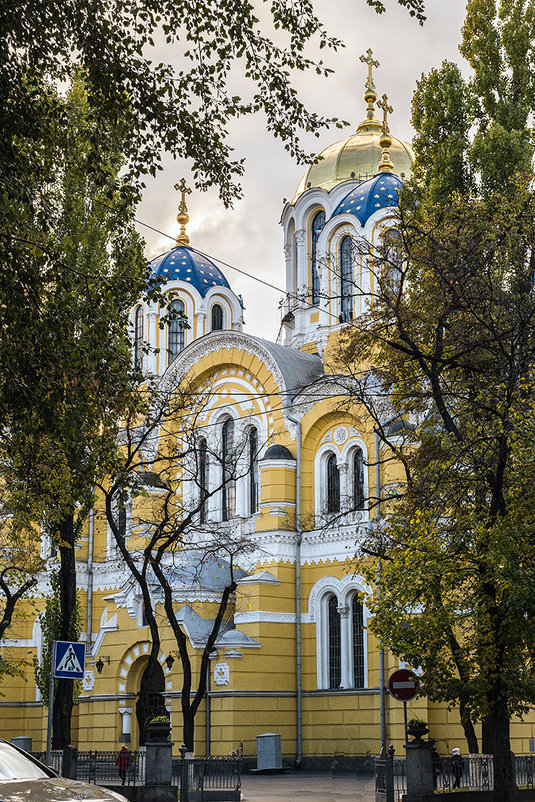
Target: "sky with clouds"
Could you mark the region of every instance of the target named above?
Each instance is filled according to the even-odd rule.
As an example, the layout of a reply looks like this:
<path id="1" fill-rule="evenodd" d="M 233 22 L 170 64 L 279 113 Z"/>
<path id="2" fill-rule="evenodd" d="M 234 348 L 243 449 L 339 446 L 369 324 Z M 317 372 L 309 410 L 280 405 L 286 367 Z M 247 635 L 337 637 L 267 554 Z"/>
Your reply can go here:
<path id="1" fill-rule="evenodd" d="M 329 144 L 349 136 L 364 116 L 365 106 L 362 96 L 367 68 L 358 59 L 370 46 L 380 66 L 375 72 L 375 83 L 379 96 L 386 92 L 394 111 L 389 121 L 392 133 L 402 139 L 411 140 L 411 100 L 418 78 L 433 67 L 438 67 L 445 59 L 463 63 L 458 50 L 466 0 L 426 0 L 427 21 L 421 26 L 394 0 L 386 0 L 387 12 L 380 16 L 367 6 L 365 0 L 315 0 L 315 9 L 330 33 L 343 39 L 346 47 L 335 53 L 322 50 L 320 55 L 335 72 L 327 79 L 311 74 L 297 74 L 294 83 L 309 109 L 326 116 L 347 120 L 351 125 L 342 132 L 338 129 L 324 130 L 319 139 L 306 135 L 302 141 L 308 152 L 318 153 Z M 280 220 L 284 198 L 291 198 L 306 167 L 295 162 L 265 128 L 265 118 L 259 114 L 235 121 L 229 130 L 236 157 L 246 157 L 245 174 L 242 181 L 243 197 L 230 209 L 225 209 L 215 189 L 202 193 L 195 190 L 188 198 L 190 217 L 188 231 L 192 247 L 280 288 L 280 293 L 228 267 L 220 265 L 234 291 L 243 295 L 245 306 L 245 331 L 273 341 L 277 336 L 280 320 L 278 306 L 284 287 L 284 261 Z M 162 171 L 148 183 L 136 216 L 139 220 L 173 237 L 179 232 L 176 218 L 178 198 L 173 186 L 182 176 L 193 187 L 188 164 L 164 155 Z M 139 230 L 147 244 L 147 256 L 151 258 L 171 248 L 174 241 L 139 224 Z M 160 56 L 168 61 L 173 58 L 163 51 Z"/>

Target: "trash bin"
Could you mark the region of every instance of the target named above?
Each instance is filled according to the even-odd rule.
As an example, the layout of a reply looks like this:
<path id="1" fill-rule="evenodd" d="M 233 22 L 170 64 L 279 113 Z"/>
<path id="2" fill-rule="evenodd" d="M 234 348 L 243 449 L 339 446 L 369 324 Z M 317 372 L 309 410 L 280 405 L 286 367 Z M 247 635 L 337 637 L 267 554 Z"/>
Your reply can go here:
<path id="1" fill-rule="evenodd" d="M 257 770 L 274 770 L 282 768 L 281 741 L 281 734 L 269 733 L 265 733 L 260 735 L 256 736 L 257 748 Z"/>
<path id="2" fill-rule="evenodd" d="M 11 743 L 16 746 L 24 750 L 30 754 L 32 750 L 32 738 L 27 736 L 16 736 L 11 739 Z"/>

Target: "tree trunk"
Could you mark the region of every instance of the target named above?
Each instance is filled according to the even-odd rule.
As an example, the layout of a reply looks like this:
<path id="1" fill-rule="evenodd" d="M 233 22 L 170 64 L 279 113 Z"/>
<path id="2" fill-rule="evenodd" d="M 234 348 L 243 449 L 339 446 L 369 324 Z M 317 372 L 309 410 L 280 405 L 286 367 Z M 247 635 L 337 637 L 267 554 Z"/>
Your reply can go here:
<path id="1" fill-rule="evenodd" d="M 183 718 L 183 736 L 184 744 L 189 752 L 194 752 L 194 738 L 195 716 L 189 705 L 186 709 L 183 704 L 182 708 Z"/>
<path id="2" fill-rule="evenodd" d="M 489 719 L 492 730 L 494 773 L 494 802 L 513 802 L 516 786 L 512 756 L 510 749 L 510 722 L 506 704 L 502 696 L 497 696 L 494 700 Z"/>
<path id="3" fill-rule="evenodd" d="M 467 743 L 469 754 L 479 754 L 479 749 L 478 742 L 474 727 L 470 716 L 465 707 L 465 703 L 461 702 L 460 707 L 460 711 L 461 721 Z"/>
<path id="4" fill-rule="evenodd" d="M 74 547 L 74 519 L 72 514 L 67 516 L 61 521 L 57 533 L 57 539 L 60 556 L 60 623 L 58 635 L 58 640 L 77 640 L 78 636 L 76 629 L 76 573 Z M 52 749 L 61 749 L 71 744 L 71 722 L 73 703 L 73 680 L 65 679 L 58 679 L 54 699 Z"/>

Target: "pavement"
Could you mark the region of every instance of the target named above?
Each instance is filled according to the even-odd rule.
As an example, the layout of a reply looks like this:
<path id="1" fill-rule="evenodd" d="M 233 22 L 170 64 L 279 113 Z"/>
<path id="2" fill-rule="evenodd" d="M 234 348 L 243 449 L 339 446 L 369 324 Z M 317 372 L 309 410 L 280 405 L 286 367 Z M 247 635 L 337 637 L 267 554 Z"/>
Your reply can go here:
<path id="1" fill-rule="evenodd" d="M 370 776 L 358 776 L 350 774 L 321 774 L 302 772 L 291 772 L 293 773 L 264 775 L 258 774 L 242 774 L 242 802 L 269 802 L 273 801 L 288 802 L 347 802 L 374 802 L 375 798 L 374 783 L 374 778 Z"/>

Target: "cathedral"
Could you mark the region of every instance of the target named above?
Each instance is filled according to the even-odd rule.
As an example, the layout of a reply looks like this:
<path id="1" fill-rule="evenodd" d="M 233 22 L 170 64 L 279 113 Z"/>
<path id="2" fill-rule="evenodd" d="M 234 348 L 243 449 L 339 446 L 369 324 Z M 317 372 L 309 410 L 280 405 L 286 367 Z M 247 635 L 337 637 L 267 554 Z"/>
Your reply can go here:
<path id="1" fill-rule="evenodd" d="M 141 302 L 131 311 L 135 363 L 165 396 L 186 381 L 195 398 L 196 482 L 186 475 L 186 463 L 178 468 L 182 505 L 197 504 L 198 548 L 176 553 L 171 591 L 191 652 L 194 674 L 229 566 L 220 559 L 198 559 L 206 533 L 227 532 L 248 546 L 236 559 L 237 590 L 210 656 L 208 690 L 195 720 L 195 754 L 227 754 L 243 740 L 245 757 L 256 756 L 256 735 L 280 733 L 284 763 L 326 768 L 343 756 L 355 766 L 380 752 L 382 743 L 392 744 L 403 755 L 403 705 L 381 689 L 401 662 L 380 646 L 369 628 L 368 598 L 378 590 L 367 584 L 356 556 L 358 543 L 377 510 L 367 504 L 396 478 L 395 466 L 383 459 L 372 421 L 352 415 L 339 397 L 332 360 L 340 334 L 363 312 L 366 296 L 373 292 L 373 271 L 355 243 L 365 240 L 375 248 L 389 229 L 393 231 L 399 189 L 411 173 L 412 147 L 390 133 L 387 96 L 378 101 L 370 50 L 362 120 L 350 136 L 326 148 L 306 172 L 281 214 L 286 294 L 281 305 L 281 328 L 276 343 L 243 332 L 243 301 L 214 262 L 189 242 L 185 183 L 177 219 L 182 228 L 174 248 L 151 262 L 154 276 L 163 280 L 176 316 L 161 324 L 158 304 Z M 98 497 L 76 552 L 77 574 L 83 621 L 81 640 L 87 643 L 85 676 L 77 693 L 71 738 L 80 748 L 116 750 L 121 742 L 136 750 L 143 743 L 135 705 L 151 644 L 141 593 L 120 558 Z M 47 713 L 36 687 L 31 659 L 42 659 L 42 635 L 39 615 L 46 591 L 44 583 L 30 616 L 16 624 L 4 647 L 29 660 L 26 680 L 6 678 L 2 700 L 5 737 L 31 735 L 34 750 L 45 748 Z M 175 755 L 182 741 L 181 694 L 182 676 L 173 633 L 163 622 L 162 603 L 155 590 L 155 607 L 160 616 L 161 651 L 151 693 L 170 714 Z M 425 720 L 441 754 L 465 741 L 457 712 L 421 697 L 408 703 L 408 716 Z M 119 521 L 127 547 L 134 552 L 143 537 L 139 502 L 126 503 Z M 512 750 L 525 754 L 535 733 L 532 723 L 512 723 Z M 159 442 L 149 442 L 143 454 L 146 475 L 150 477 Z M 226 476 L 231 459 L 240 468 Z M 158 486 L 150 486 L 146 497 L 157 496 Z"/>

